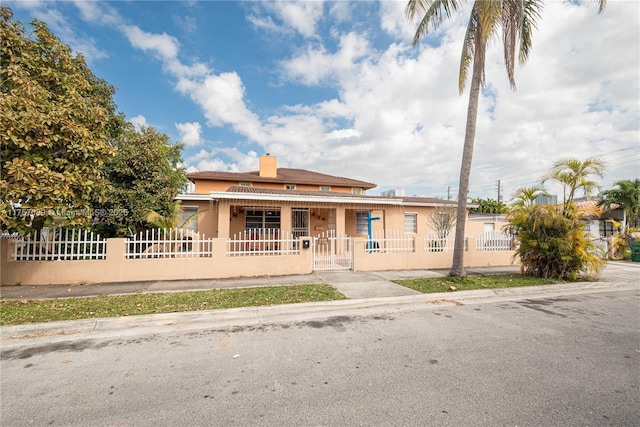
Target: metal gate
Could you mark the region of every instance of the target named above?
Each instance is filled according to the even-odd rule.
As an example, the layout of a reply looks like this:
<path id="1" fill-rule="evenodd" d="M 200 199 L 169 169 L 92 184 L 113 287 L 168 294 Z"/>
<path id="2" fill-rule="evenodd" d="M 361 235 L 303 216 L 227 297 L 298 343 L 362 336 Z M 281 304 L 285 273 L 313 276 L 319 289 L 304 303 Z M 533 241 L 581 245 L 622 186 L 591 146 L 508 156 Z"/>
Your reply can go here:
<path id="1" fill-rule="evenodd" d="M 323 233 L 319 236 L 313 238 L 313 271 L 343 270 L 351 270 L 353 267 L 353 241 L 351 237 L 345 236 L 336 236 L 335 232 L 329 231 L 327 234 Z"/>
<path id="2" fill-rule="evenodd" d="M 309 236 L 309 210 L 305 208 L 292 208 L 292 234 L 294 239 L 297 239 L 301 237 Z"/>

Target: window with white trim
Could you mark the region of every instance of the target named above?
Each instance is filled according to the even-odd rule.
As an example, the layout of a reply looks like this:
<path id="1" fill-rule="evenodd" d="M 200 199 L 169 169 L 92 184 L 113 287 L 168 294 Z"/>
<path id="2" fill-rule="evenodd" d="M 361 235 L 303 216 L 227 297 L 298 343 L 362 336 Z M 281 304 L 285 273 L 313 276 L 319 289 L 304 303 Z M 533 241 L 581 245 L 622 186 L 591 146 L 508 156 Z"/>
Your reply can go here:
<path id="1" fill-rule="evenodd" d="M 357 195 L 362 195 L 363 193 L 362 188 L 352 188 L 352 194 Z"/>
<path id="2" fill-rule="evenodd" d="M 198 206 L 183 206 L 181 211 L 179 225 L 183 228 L 197 232 L 198 230 L 198 215 L 195 215 L 198 210 Z M 188 220 L 187 224 L 184 222 Z"/>
<path id="3" fill-rule="evenodd" d="M 417 213 L 405 213 L 404 216 L 404 229 L 405 233 L 417 233 Z"/>
<path id="4" fill-rule="evenodd" d="M 320 186 L 320 191 L 327 192 L 331 191 L 331 187 L 329 186 Z"/>
<path id="5" fill-rule="evenodd" d="M 294 190 L 296 189 L 296 185 L 294 184 L 285 184 L 285 189 L 288 190 Z"/>
<path id="6" fill-rule="evenodd" d="M 360 212 L 356 212 L 356 234 L 368 234 L 368 223 L 367 219 L 368 219 L 369 212 L 365 211 L 358 211 Z"/>
<path id="7" fill-rule="evenodd" d="M 251 187 L 252 185 L 252 183 L 250 182 L 241 182 L 240 181 L 239 186 L 246 187 Z"/>
<path id="8" fill-rule="evenodd" d="M 280 210 L 269 210 L 247 209 L 245 215 L 245 230 L 254 229 L 280 229 Z"/>

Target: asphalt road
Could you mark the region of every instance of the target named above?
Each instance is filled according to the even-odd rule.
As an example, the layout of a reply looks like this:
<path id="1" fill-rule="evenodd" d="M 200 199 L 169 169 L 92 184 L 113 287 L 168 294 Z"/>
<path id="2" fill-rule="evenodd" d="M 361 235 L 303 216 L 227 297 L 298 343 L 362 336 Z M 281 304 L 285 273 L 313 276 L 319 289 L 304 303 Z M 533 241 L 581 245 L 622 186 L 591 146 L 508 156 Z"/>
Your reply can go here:
<path id="1" fill-rule="evenodd" d="M 4 348 L 1 362 L 1 425 L 129 426 L 293 426 L 328 425 L 332 426 L 487 425 L 569 426 L 640 425 L 640 290 L 599 292 L 474 303 L 461 305 L 419 303 L 358 313 L 315 320 L 302 320 L 189 331 L 49 342 Z"/>

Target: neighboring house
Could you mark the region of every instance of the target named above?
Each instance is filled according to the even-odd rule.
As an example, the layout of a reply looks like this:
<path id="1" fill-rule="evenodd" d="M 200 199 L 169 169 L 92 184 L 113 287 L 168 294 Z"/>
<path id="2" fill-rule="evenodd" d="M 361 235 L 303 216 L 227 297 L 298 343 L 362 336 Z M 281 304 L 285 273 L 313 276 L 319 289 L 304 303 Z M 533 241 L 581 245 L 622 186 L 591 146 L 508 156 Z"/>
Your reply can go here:
<path id="1" fill-rule="evenodd" d="M 624 212 L 623 208 L 616 205 L 612 205 L 612 208 L 608 210 L 597 206 L 599 200 L 595 199 L 579 199 L 574 201 L 579 209 L 583 210 L 589 213 L 587 217 L 588 229 L 594 238 L 605 238 L 620 232 L 610 220 L 613 220 L 622 224 L 624 220 Z"/>
<path id="2" fill-rule="evenodd" d="M 435 235 L 429 224 L 431 211 L 439 207 L 456 205 L 453 201 L 422 197 L 387 197 L 366 195 L 366 191 L 376 188 L 375 184 L 348 178 L 333 176 L 300 169 L 278 168 L 276 156 L 265 155 L 260 157 L 260 170 L 250 172 L 225 172 L 207 171 L 188 173 L 187 178 L 194 184 L 191 188 L 192 193 L 179 195 L 177 199 L 182 203 L 185 217 L 199 210 L 207 210 L 190 226 L 211 237 L 223 237 L 230 238 L 240 233 L 266 229 L 273 230 L 296 237 L 306 236 L 317 237 L 332 233 L 354 237 L 367 237 L 369 216 L 380 219 L 372 221 L 373 232 L 396 232 L 421 236 Z M 491 219 L 488 224 L 476 221 L 469 221 L 466 234 L 480 233 L 489 229 L 499 230 L 500 225 Z"/>

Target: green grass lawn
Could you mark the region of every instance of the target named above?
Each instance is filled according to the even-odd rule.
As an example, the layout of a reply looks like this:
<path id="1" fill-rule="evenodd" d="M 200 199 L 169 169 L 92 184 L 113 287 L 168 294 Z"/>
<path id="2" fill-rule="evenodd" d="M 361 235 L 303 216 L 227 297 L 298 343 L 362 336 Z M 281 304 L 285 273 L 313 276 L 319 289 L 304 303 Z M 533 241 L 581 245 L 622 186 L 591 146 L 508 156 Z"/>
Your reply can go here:
<path id="1" fill-rule="evenodd" d="M 205 291 L 137 294 L 114 296 L 102 295 L 95 297 L 40 300 L 0 300 L 0 325 L 13 325 L 93 318 L 131 316 L 136 315 L 220 309 L 242 307 L 338 300 L 346 298 L 330 285 L 318 284 L 304 284 L 306 285 L 209 290 Z M 558 283 L 558 280 L 537 278 L 513 274 L 488 276 L 469 276 L 463 279 L 459 278 L 445 277 L 402 280 L 393 281 L 398 284 L 424 293 L 451 292 L 453 286 L 457 291 L 539 285 Z"/>
<path id="2" fill-rule="evenodd" d="M 129 316 L 136 315 L 218 309 L 242 307 L 338 300 L 346 298 L 332 286 L 321 284 L 305 284 L 305 285 L 270 287 L 230 289 L 192 292 L 156 293 L 113 296 L 102 295 L 95 297 L 40 300 L 4 300 L 0 302 L 0 325 L 12 325 L 93 318 Z"/>
<path id="3" fill-rule="evenodd" d="M 503 288 L 525 286 L 531 286 L 558 283 L 558 281 L 553 279 L 544 279 L 516 274 L 500 274 L 502 275 L 480 276 L 467 276 L 466 278 L 444 277 L 414 279 L 400 280 L 395 280 L 394 283 L 410 288 L 423 293 L 453 292 L 453 286 L 457 291 L 482 289 Z"/>

